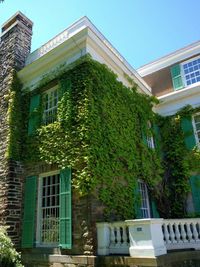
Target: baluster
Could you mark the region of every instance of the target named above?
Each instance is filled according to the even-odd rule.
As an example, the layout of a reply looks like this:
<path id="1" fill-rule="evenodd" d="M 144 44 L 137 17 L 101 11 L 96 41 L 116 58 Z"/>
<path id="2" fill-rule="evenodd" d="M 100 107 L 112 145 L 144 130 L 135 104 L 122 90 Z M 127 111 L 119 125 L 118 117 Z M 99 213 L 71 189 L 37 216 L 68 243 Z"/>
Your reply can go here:
<path id="1" fill-rule="evenodd" d="M 192 235 L 192 233 L 190 227 L 190 223 L 186 223 L 186 227 L 187 231 L 188 241 L 191 242 L 193 240 Z"/>
<path id="2" fill-rule="evenodd" d="M 184 223 L 180 223 L 181 231 L 181 238 L 184 243 L 187 242 L 186 235 L 185 226 L 184 228 Z"/>
<path id="3" fill-rule="evenodd" d="M 130 228 L 126 227 L 126 236 L 127 240 L 126 238 L 127 242 L 127 245 L 131 244 L 130 243 L 129 229 Z"/>
<path id="4" fill-rule="evenodd" d="M 198 236 L 198 241 L 200 238 L 200 225 L 198 221 L 196 224 L 196 228 Z"/>
<path id="5" fill-rule="evenodd" d="M 121 226 L 121 241 L 122 245 L 125 245 L 126 243 L 126 239 L 125 226 Z"/>
<path id="6" fill-rule="evenodd" d="M 113 226 L 111 226 L 110 229 L 111 235 L 110 236 L 110 240 L 112 245 L 115 245 L 115 230 Z"/>
<path id="7" fill-rule="evenodd" d="M 169 234 L 167 224 L 164 223 L 163 226 L 163 230 L 165 242 L 167 244 L 171 243 L 170 242 L 169 238 Z"/>
<path id="8" fill-rule="evenodd" d="M 121 243 L 121 238 L 120 231 L 120 227 L 119 226 L 115 228 L 116 232 L 115 230 L 116 236 L 116 244 L 118 247 Z"/>
<path id="9" fill-rule="evenodd" d="M 173 228 L 173 226 L 170 222 L 169 225 L 169 230 L 170 238 L 172 243 L 176 243 L 174 231 Z"/>
<path id="10" fill-rule="evenodd" d="M 180 236 L 179 224 L 177 223 L 174 224 L 175 230 L 175 235 L 177 243 L 183 242 L 182 241 L 180 238 L 181 234 Z"/>
<path id="11" fill-rule="evenodd" d="M 197 229 L 197 225 L 194 223 L 191 224 L 191 225 L 193 236 L 195 241 L 199 241 L 199 239 Z"/>

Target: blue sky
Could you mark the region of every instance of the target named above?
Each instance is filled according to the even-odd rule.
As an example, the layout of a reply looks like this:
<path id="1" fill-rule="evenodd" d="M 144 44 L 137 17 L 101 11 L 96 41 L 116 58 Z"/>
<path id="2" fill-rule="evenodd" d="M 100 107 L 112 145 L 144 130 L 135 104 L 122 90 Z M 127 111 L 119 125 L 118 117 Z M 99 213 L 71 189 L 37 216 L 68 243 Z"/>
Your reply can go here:
<path id="1" fill-rule="evenodd" d="M 69 0 L 6 0 L 0 6 L 0 23 L 1 25 L 18 10 L 22 12 L 34 22 L 32 47 L 32 51 L 36 49 L 81 17 L 86 15 L 105 36 L 112 44 L 127 60 L 135 69 L 149 62 L 194 42 L 200 40 L 200 17 L 199 13 L 200 7 L 200 0 L 192 0 L 188 1 L 184 0 Z"/>

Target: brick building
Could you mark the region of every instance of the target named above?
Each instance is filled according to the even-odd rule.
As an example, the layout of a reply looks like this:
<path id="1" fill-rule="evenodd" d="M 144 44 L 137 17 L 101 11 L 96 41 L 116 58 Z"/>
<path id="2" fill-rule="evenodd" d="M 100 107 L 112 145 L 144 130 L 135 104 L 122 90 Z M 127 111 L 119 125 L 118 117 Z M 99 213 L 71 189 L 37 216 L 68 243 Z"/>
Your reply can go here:
<path id="1" fill-rule="evenodd" d="M 2 25 L 0 61 L 0 120 L 1 124 L 0 133 L 0 218 L 1 224 L 10 226 L 8 232 L 16 246 L 22 250 L 24 262 L 32 266 L 48 266 L 49 262 L 58 262 L 69 263 L 69 258 L 57 259 L 58 255 L 96 255 L 97 251 L 96 222 L 105 220 L 103 211 L 105 207 L 94 193 L 87 196 L 80 196 L 71 185 L 73 177 L 73 171 L 68 164 L 62 166 L 57 163 L 48 164 L 41 160 L 33 163 L 24 160 L 26 151 L 23 145 L 27 140 L 33 136 L 40 122 L 46 126 L 57 121 L 58 104 L 60 96 L 60 83 L 64 81 L 66 91 L 71 89 L 71 84 L 68 79 L 62 79 L 68 69 L 71 76 L 76 75 L 73 72 L 74 64 L 89 54 L 91 58 L 106 66 L 116 74 L 118 82 L 127 87 L 137 84 L 137 89 L 141 94 L 149 96 L 156 95 L 161 102 L 154 108 L 158 114 L 165 116 L 174 114 L 186 104 L 190 104 L 193 108 L 200 107 L 199 96 L 200 65 L 199 61 L 200 47 L 199 43 L 194 44 L 154 62 L 148 64 L 136 71 L 129 64 L 88 19 L 84 17 L 76 22 L 64 31 L 35 51 L 30 53 L 32 30 L 33 23 L 20 12 L 18 12 Z M 139 208 L 141 218 L 159 217 L 155 204 L 150 198 L 147 185 L 140 179 L 138 185 L 141 202 Z M 190 133 L 185 137 L 186 147 L 190 150 L 199 143 L 199 113 L 186 118 L 183 124 L 183 130 Z M 200 212 L 199 190 L 197 184 L 200 177 L 195 173 L 190 177 L 191 192 L 188 196 L 186 205 L 187 213 Z M 13 101 L 20 101 L 28 92 L 30 93 L 29 110 L 24 118 L 28 120 L 20 124 L 23 129 L 19 131 L 13 122 L 18 121 L 23 111 L 23 102 L 19 109 L 14 109 L 15 117 L 10 112 Z M 78 266 L 95 266 L 95 258 L 85 258 L 83 263 L 80 258 L 70 263 Z M 8 101 L 10 94 L 12 97 L 12 88 L 16 81 L 16 75 L 20 92 L 16 93 L 16 97 Z M 150 134 L 145 143 L 149 149 L 154 149 L 155 141 Z M 42 114 L 38 117 L 42 105 Z M 27 139 L 21 140 L 27 134 Z M 52 142 L 52 152 L 54 147 Z M 54 258 L 50 259 L 52 254 Z"/>

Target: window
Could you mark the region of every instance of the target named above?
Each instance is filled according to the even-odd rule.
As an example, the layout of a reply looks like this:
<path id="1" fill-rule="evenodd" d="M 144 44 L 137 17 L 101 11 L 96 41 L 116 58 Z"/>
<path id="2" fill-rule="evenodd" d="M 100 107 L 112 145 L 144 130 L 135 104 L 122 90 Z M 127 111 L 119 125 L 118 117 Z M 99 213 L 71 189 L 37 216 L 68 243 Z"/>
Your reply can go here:
<path id="1" fill-rule="evenodd" d="M 200 58 L 196 58 L 189 61 L 185 62 L 182 63 L 182 71 L 185 82 L 185 85 L 188 86 L 195 83 L 200 82 Z"/>
<path id="2" fill-rule="evenodd" d="M 142 218 L 150 218 L 150 208 L 149 201 L 148 192 L 146 184 L 142 181 L 141 180 L 138 182 L 139 186 L 139 190 L 141 201 L 141 208 L 140 206 L 141 214 Z"/>
<path id="3" fill-rule="evenodd" d="M 147 146 L 152 149 L 154 149 L 155 148 L 154 143 L 154 139 L 152 133 L 150 132 L 146 137 Z M 147 126 L 149 131 L 151 130 L 152 126 L 151 127 L 151 123 L 152 122 L 148 121 L 148 125 Z"/>
<path id="4" fill-rule="evenodd" d="M 55 173 L 50 175 L 45 176 L 41 176 L 39 179 L 39 186 L 38 209 L 38 240 L 40 245 L 49 245 L 47 246 L 54 245 L 58 245 L 59 243 L 59 218 L 60 218 L 59 214 L 60 202 L 59 198 L 60 192 L 60 175 Z"/>
<path id="5" fill-rule="evenodd" d="M 34 248 L 36 239 L 36 246 L 51 247 L 60 247 L 70 249 L 72 248 L 72 236 L 71 195 L 71 168 L 69 167 L 58 171 L 56 171 L 49 173 L 42 174 L 38 176 L 28 176 L 25 181 L 24 196 L 24 206 L 22 230 L 22 248 Z M 37 220 L 35 218 L 36 213 L 37 215 Z M 35 225 L 36 221 L 37 221 L 37 225 Z"/>
<path id="6" fill-rule="evenodd" d="M 54 87 L 44 93 L 43 97 L 44 101 L 43 120 L 43 124 L 46 125 L 55 121 L 57 117 L 57 113 L 58 97 L 58 87 Z"/>
<path id="7" fill-rule="evenodd" d="M 200 144 L 200 113 L 199 113 L 193 116 L 193 126 L 196 142 L 198 144 Z"/>

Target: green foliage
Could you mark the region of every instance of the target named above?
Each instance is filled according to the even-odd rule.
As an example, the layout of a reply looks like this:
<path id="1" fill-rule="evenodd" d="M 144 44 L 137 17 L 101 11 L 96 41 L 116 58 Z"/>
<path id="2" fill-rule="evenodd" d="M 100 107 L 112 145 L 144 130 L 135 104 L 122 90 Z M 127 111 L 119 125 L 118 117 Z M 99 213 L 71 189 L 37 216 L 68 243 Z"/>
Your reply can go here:
<path id="1" fill-rule="evenodd" d="M 20 260 L 20 255 L 15 249 L 11 240 L 8 236 L 6 232 L 6 228 L 1 226 L 0 227 L 0 266 L 3 267 L 23 267 Z"/>
<path id="2" fill-rule="evenodd" d="M 138 180 L 141 179 L 145 181 L 149 188 L 154 188 L 161 179 L 162 167 L 161 169 L 160 158 L 157 149 L 153 150 L 148 148 L 142 138 L 145 135 L 154 135 L 153 130 L 147 127 L 148 121 L 154 122 L 155 117 L 152 111 L 152 106 L 154 102 L 154 98 L 138 93 L 135 88 L 128 88 L 116 79 L 116 75 L 109 70 L 106 66 L 94 61 L 90 58 L 86 58 L 62 75 L 57 74 L 61 96 L 58 108 L 57 121 L 46 126 L 42 125 L 34 136 L 30 137 L 31 148 L 27 154 L 30 162 L 31 155 L 38 156 L 38 161 L 43 161 L 49 164 L 57 164 L 59 168 L 64 168 L 71 165 L 73 172 L 73 185 L 82 196 L 92 192 L 97 195 L 106 207 L 105 214 L 115 218 L 131 218 L 135 217 L 133 203 L 138 200 L 134 193 L 134 189 Z"/>
<path id="3" fill-rule="evenodd" d="M 188 194 L 191 190 L 189 182 L 189 179 L 193 171 L 194 172 L 199 172 L 200 170 L 199 159 L 200 161 L 200 153 L 199 148 L 195 147 L 191 150 L 187 149 L 185 139 L 188 135 L 192 135 L 192 132 L 184 132 L 183 128 L 181 123 L 184 118 L 190 118 L 192 114 L 196 113 L 200 109 L 194 109 L 190 106 L 186 106 L 178 112 L 172 116 L 162 117 L 158 116 L 158 124 L 160 128 L 161 138 L 161 143 L 163 154 L 163 165 L 165 170 L 164 175 L 162 182 L 159 186 L 159 190 L 157 190 L 154 194 L 156 198 L 160 215 L 164 218 L 179 218 L 187 216 L 185 208 Z"/>
<path id="4" fill-rule="evenodd" d="M 159 118 L 159 126 L 161 130 L 161 134 L 163 157 L 163 162 L 165 170 L 164 177 L 161 184 L 160 183 L 159 189 L 156 193 L 157 202 L 160 215 L 165 218 L 173 218 L 182 217 L 186 214 L 185 209 L 185 203 L 187 195 L 190 189 L 188 180 L 190 175 L 190 171 L 188 161 L 188 152 L 185 145 L 184 139 L 184 135 L 183 131 L 181 127 L 181 119 L 179 115 L 178 116 Z"/>
<path id="5" fill-rule="evenodd" d="M 125 77 L 134 86 L 129 89 L 116 79 L 116 75 L 104 65 L 94 61 L 90 57 L 86 56 L 69 66 L 64 66 L 45 77 L 33 92 L 42 94 L 51 82 L 59 84 L 60 97 L 57 115 L 57 121 L 48 125 L 41 125 L 36 132 L 28 136 L 24 133 L 27 129 L 28 114 L 30 98 L 32 93 L 28 92 L 22 96 L 20 84 L 15 75 L 11 85 L 9 98 L 8 121 L 10 128 L 8 138 L 8 144 L 7 157 L 18 160 L 23 158 L 28 163 L 44 162 L 48 164 L 56 164 L 61 169 L 71 166 L 73 170 L 73 185 L 81 195 L 94 194 L 105 204 L 105 216 L 116 219 L 131 218 L 136 216 L 133 203 L 138 203 L 139 199 L 135 193 L 138 179 L 145 180 L 151 193 L 151 198 L 158 203 L 158 209 L 161 217 L 182 217 L 186 215 L 185 208 L 185 200 L 190 189 L 188 181 L 191 171 L 198 172 L 200 155 L 199 149 L 195 148 L 191 151 L 187 150 L 184 141 L 185 136 L 181 126 L 181 119 L 188 116 L 200 110 L 187 106 L 173 116 L 166 117 L 156 116 L 152 111 L 152 106 L 156 102 L 155 98 L 138 93 L 135 83 L 129 77 Z M 146 143 L 146 137 L 153 135 L 156 142 L 156 149 L 149 149 Z M 35 111 L 38 118 L 42 122 L 42 102 L 39 108 Z M 149 120 L 154 125 L 158 125 L 160 129 L 160 134 L 156 134 L 155 127 L 149 128 L 148 124 Z"/>
<path id="6" fill-rule="evenodd" d="M 9 91 L 8 100 L 8 107 L 7 118 L 9 126 L 9 130 L 7 138 L 8 140 L 8 144 L 6 153 L 6 157 L 8 158 L 12 158 L 17 160 L 20 159 L 22 150 L 22 134 L 23 130 L 22 115 L 23 115 L 22 110 L 22 108 L 21 85 L 17 77 L 15 72 L 14 71 Z"/>

